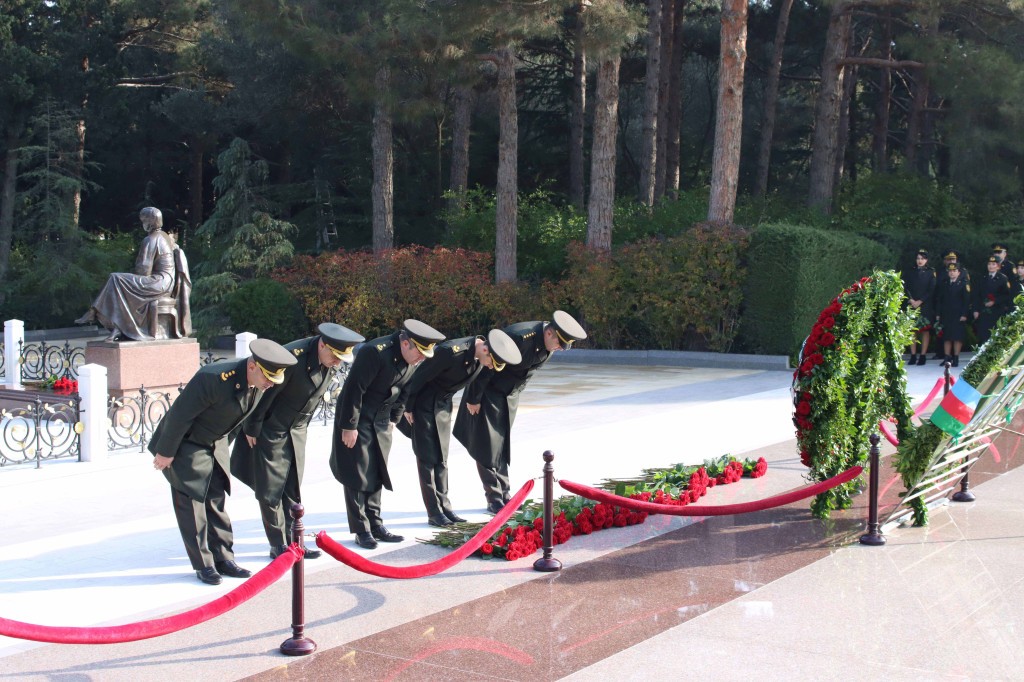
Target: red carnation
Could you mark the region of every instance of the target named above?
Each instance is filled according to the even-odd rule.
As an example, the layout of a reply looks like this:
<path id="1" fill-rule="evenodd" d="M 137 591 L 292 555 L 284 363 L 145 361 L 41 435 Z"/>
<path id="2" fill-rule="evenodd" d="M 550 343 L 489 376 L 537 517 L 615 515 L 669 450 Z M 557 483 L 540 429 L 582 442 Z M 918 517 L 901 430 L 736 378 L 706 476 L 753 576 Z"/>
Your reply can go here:
<path id="1" fill-rule="evenodd" d="M 493 545 L 489 543 L 484 543 L 481 548 L 482 553 L 486 555 L 491 555 L 493 552 Z"/>
<path id="2" fill-rule="evenodd" d="M 835 336 L 832 334 L 827 332 L 822 335 L 820 342 L 821 347 L 827 347 L 832 345 L 835 341 Z"/>

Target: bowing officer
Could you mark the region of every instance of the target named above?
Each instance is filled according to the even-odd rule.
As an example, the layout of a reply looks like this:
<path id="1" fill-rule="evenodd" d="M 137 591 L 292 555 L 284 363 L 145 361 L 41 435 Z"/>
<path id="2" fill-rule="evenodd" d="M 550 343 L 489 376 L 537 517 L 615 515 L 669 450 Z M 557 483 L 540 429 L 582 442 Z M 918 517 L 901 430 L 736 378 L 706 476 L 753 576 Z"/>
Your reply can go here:
<path id="1" fill-rule="evenodd" d="M 551 321 L 520 322 L 504 329 L 519 350 L 523 360 L 519 364 L 507 367 L 501 374 L 485 368 L 466 388 L 459 409 L 453 434 L 466 448 L 476 462 L 487 502 L 487 511 L 497 514 L 510 499 L 508 471 L 510 460 L 510 431 L 515 419 L 520 394 L 532 376 L 550 357 L 552 353 L 570 348 L 573 342 L 587 338 L 587 334 L 576 320 L 565 311 L 555 311 Z"/>
<path id="2" fill-rule="evenodd" d="M 474 380 L 484 368 L 499 373 L 507 367 L 518 365 L 522 358 L 520 351 L 511 338 L 502 330 L 494 329 L 484 338 L 479 336 L 450 340 L 438 345 L 433 356 L 418 369 L 409 385 L 405 416 L 399 423 L 399 429 L 412 440 L 423 499 L 430 526 L 443 527 L 466 521 L 454 513 L 448 497 L 448 469 L 447 464 L 454 394 Z"/>
<path id="3" fill-rule="evenodd" d="M 177 523 L 190 561 L 199 579 L 206 584 L 220 584 L 223 576 L 246 578 L 252 574 L 234 562 L 232 526 L 225 507 L 226 495 L 230 493 L 228 440 L 244 420 L 256 407 L 264 390 L 285 380 L 285 368 L 296 365 L 295 357 L 276 342 L 265 339 L 256 339 L 250 343 L 251 358 L 213 363 L 199 370 L 188 383 L 159 424 L 148 447 L 154 455 L 154 467 L 165 475 L 172 488 L 172 500 Z"/>
<path id="4" fill-rule="evenodd" d="M 388 336 L 377 338 L 363 345 L 358 351 L 340 395 L 336 409 L 330 466 L 335 477 L 344 487 L 349 530 L 356 535 L 356 544 L 367 549 L 375 549 L 378 541 L 399 543 L 404 537 L 391 533 L 383 524 L 381 513 L 382 488 L 393 490 L 387 467 L 393 428 L 404 412 L 405 389 L 419 364 L 426 358 L 432 357 L 435 345 L 444 340 L 445 336 L 425 323 L 415 320 L 406 320 L 401 329 Z"/>
<path id="5" fill-rule="evenodd" d="M 330 386 L 343 362 L 351 362 L 353 347 L 365 340 L 363 336 L 341 325 L 326 322 L 318 327 L 318 335 L 291 342 L 284 347 L 297 360 L 298 366 L 285 374 L 284 381 L 268 390 L 254 412 L 241 425 L 246 438 L 236 438 L 231 460 L 231 473 L 255 491 L 272 559 L 285 552 L 289 543 L 291 519 L 287 514 L 293 504 L 301 502 L 300 487 L 303 475 L 308 425 L 317 406 Z M 307 546 L 304 558 L 313 559 L 320 557 L 320 551 Z"/>

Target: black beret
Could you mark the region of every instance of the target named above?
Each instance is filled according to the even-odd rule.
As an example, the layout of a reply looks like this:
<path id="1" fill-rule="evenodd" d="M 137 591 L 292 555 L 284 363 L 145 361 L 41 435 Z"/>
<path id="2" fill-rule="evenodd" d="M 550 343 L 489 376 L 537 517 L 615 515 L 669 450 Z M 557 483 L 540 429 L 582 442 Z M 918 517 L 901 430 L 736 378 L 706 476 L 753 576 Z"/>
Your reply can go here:
<path id="1" fill-rule="evenodd" d="M 492 329 L 487 335 L 486 339 L 489 351 L 493 359 L 495 371 L 501 371 L 507 364 L 512 365 L 517 365 L 522 362 L 521 352 L 512 339 L 507 333 L 499 329 Z"/>
<path id="2" fill-rule="evenodd" d="M 343 360 L 350 361 L 352 356 L 352 350 L 356 345 L 366 340 L 363 336 L 341 325 L 333 323 L 323 323 L 318 326 L 318 332 L 322 340 L 332 353 Z"/>
<path id="3" fill-rule="evenodd" d="M 555 331 L 562 349 L 568 349 L 573 342 L 585 339 L 587 338 L 587 334 L 579 322 L 569 314 L 560 310 L 556 310 L 553 315 L 551 323 Z"/>
<path id="4" fill-rule="evenodd" d="M 278 385 L 284 381 L 284 369 L 293 366 L 297 363 L 296 358 L 281 345 L 271 340 L 259 338 L 250 342 L 249 349 L 256 364 L 270 382 Z"/>
<path id="5" fill-rule="evenodd" d="M 445 335 L 421 321 L 410 319 L 404 320 L 403 327 L 402 327 L 408 337 L 423 355 L 428 358 L 433 357 L 435 345 L 445 340 Z"/>

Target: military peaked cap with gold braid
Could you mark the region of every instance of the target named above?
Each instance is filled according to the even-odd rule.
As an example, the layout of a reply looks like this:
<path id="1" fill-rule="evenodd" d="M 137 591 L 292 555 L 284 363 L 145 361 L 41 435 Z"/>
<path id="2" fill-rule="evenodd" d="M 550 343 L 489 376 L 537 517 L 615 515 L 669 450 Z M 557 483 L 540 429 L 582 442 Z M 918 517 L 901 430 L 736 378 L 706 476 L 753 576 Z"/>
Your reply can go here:
<path id="1" fill-rule="evenodd" d="M 556 310 L 553 314 L 552 319 L 550 323 L 554 329 L 560 345 L 563 350 L 570 348 L 573 342 L 585 339 L 587 338 L 587 334 L 581 325 L 571 315 L 564 311 Z"/>
<path id="2" fill-rule="evenodd" d="M 257 366 L 267 379 L 274 384 L 281 384 L 284 380 L 284 372 L 286 368 L 297 364 L 296 358 L 281 345 L 268 339 L 255 339 L 249 345 L 249 349 Z"/>
<path id="3" fill-rule="evenodd" d="M 363 336 L 341 325 L 333 323 L 324 323 L 319 325 L 317 330 L 323 342 L 334 355 L 346 362 L 351 362 L 353 358 L 353 350 L 356 345 L 365 341 Z"/>
<path id="4" fill-rule="evenodd" d="M 429 358 L 433 357 L 435 345 L 445 340 L 445 335 L 426 324 L 420 321 L 412 319 L 406 319 L 403 324 L 403 330 L 410 341 L 420 352 L 424 357 Z"/>

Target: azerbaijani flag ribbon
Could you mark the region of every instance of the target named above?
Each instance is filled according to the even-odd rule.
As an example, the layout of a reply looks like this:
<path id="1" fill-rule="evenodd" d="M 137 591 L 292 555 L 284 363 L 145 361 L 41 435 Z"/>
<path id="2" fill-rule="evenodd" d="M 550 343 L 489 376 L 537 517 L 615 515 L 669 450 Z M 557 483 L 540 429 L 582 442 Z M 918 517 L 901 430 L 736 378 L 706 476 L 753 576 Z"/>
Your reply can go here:
<path id="1" fill-rule="evenodd" d="M 966 382 L 961 380 L 955 383 L 931 416 L 931 422 L 944 432 L 954 437 L 959 435 L 970 421 L 977 407 L 982 396 L 977 390 Z"/>

